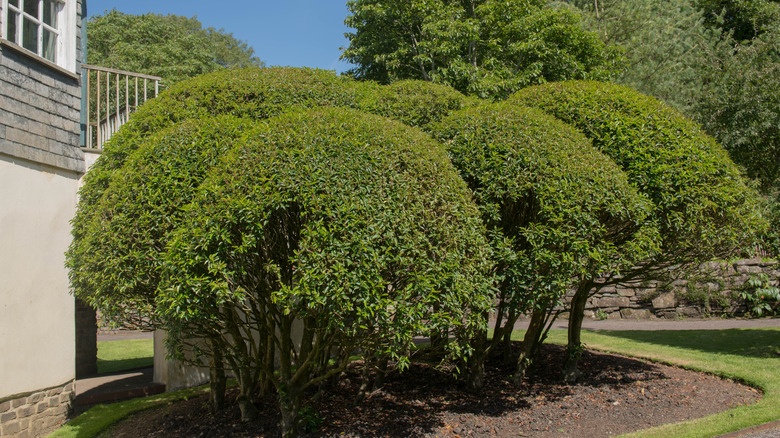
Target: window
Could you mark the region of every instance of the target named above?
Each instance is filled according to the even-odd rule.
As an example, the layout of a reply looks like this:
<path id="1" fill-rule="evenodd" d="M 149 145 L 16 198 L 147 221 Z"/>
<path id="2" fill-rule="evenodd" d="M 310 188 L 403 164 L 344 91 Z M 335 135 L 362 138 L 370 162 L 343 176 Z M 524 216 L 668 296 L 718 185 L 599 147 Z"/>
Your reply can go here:
<path id="1" fill-rule="evenodd" d="M 75 65 L 76 26 L 75 21 L 75 0 L 2 0 L 2 38 L 59 66 L 74 71 Z"/>

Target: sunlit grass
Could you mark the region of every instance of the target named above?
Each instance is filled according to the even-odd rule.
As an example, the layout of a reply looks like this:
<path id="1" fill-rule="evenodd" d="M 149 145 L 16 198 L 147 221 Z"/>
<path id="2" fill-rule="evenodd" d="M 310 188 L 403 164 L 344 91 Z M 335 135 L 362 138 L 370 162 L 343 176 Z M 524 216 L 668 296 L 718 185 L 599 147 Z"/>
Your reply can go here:
<path id="1" fill-rule="evenodd" d="M 116 372 L 153 366 L 153 358 L 154 352 L 152 339 L 131 339 L 129 340 L 105 341 L 97 343 L 97 366 L 99 374 Z"/>

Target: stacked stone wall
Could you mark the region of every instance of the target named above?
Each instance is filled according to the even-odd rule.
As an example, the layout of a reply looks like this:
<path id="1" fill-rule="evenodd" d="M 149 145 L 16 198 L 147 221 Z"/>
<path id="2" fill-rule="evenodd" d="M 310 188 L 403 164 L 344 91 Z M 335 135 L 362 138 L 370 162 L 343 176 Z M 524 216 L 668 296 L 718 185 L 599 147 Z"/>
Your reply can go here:
<path id="1" fill-rule="evenodd" d="M 749 309 L 739 297 L 740 291 L 744 290 L 746 282 L 753 277 L 765 275 L 770 285 L 777 286 L 780 275 L 780 265 L 777 260 L 745 259 L 731 262 L 708 262 L 685 274 L 672 271 L 668 281 L 633 281 L 605 286 L 589 298 L 586 307 L 586 316 L 602 319 L 633 319 L 694 317 L 727 315 L 738 316 L 746 314 Z"/>
<path id="2" fill-rule="evenodd" d="M 71 410 L 74 397 L 74 382 L 70 382 L 65 385 L 24 395 L 4 399 L 0 399 L 0 437 L 7 438 L 33 438 L 45 436 L 65 422 Z"/>

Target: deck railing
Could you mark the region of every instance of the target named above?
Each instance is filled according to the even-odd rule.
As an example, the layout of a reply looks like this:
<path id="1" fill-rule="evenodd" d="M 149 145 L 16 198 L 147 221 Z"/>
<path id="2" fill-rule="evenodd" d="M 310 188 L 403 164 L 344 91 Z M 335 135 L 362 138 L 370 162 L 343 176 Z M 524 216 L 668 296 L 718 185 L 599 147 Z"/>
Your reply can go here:
<path id="1" fill-rule="evenodd" d="M 86 116 L 84 121 L 85 133 L 83 146 L 88 148 L 102 150 L 103 146 L 120 127 L 128 121 L 130 115 L 142 104 L 148 100 L 157 96 L 161 77 L 90 65 L 82 64 L 82 79 L 85 90 L 86 103 L 82 110 Z"/>

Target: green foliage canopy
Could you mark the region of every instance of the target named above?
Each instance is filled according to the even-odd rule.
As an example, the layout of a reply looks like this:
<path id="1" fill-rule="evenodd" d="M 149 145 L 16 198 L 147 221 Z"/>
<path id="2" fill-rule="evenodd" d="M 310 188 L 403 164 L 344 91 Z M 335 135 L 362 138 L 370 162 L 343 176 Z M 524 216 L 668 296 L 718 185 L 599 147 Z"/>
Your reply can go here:
<path id="1" fill-rule="evenodd" d="M 154 301 L 158 292 L 162 269 L 162 257 L 170 232 L 178 227 L 186 214 L 184 208 L 191 200 L 210 167 L 229 151 L 233 144 L 252 125 L 247 121 L 226 116 L 220 118 L 191 120 L 174 125 L 143 138 L 135 148 L 121 167 L 108 174 L 98 165 L 94 172 L 101 175 L 108 184 L 100 190 L 96 190 L 93 179 L 89 180 L 83 194 L 91 194 L 90 201 L 82 200 L 74 222 L 74 241 L 67 253 L 66 265 L 70 270 L 71 283 L 76 295 L 98 309 L 107 319 L 128 326 L 152 328 L 156 325 Z"/>
<path id="2" fill-rule="evenodd" d="M 661 230 L 663 259 L 670 263 L 704 261 L 718 257 L 729 257 L 746 248 L 755 232 L 763 226 L 757 193 L 749 187 L 723 148 L 712 138 L 703 133 L 697 125 L 658 101 L 623 86 L 594 82 L 570 81 L 533 87 L 518 92 L 511 100 L 517 104 L 538 107 L 575 126 L 593 141 L 593 145 L 620 165 L 629 176 L 629 180 L 653 202 L 655 215 Z"/>
<path id="3" fill-rule="evenodd" d="M 700 7 L 709 26 L 721 29 L 725 33 L 730 34 L 738 42 L 752 40 L 766 31 L 777 27 L 780 22 L 780 1 L 776 0 L 695 0 L 696 5 Z"/>
<path id="4" fill-rule="evenodd" d="M 358 66 L 349 73 L 357 78 L 389 83 L 401 79 L 417 79 L 446 84 L 467 95 L 500 99 L 525 86 L 564 79 L 607 79 L 614 74 L 620 57 L 601 43 L 596 35 L 582 29 L 577 15 L 568 11 L 544 8 L 544 1 L 536 0 L 513 1 L 477 0 L 459 2 L 443 0 L 409 0 L 386 2 L 375 0 L 356 0 L 346 3 L 351 14 L 344 22 L 356 31 L 348 34 L 349 46 L 342 52 L 342 58 Z"/>
<path id="5" fill-rule="evenodd" d="M 385 353 L 399 356 L 411 345 L 411 336 L 426 331 L 428 325 L 461 326 L 469 320 L 468 308 L 487 308 L 490 304 L 485 273 L 489 256 L 476 208 L 442 148 L 421 132 L 380 117 L 334 108 L 290 113 L 272 119 L 252 133 L 217 166 L 213 168 L 187 212 L 187 221 L 177 228 L 167 252 L 167 274 L 158 301 L 174 334 L 176 325 L 211 319 L 214 308 L 230 305 L 253 309 L 246 300 L 262 308 L 257 318 L 268 313 L 279 325 L 297 318 L 305 322 L 305 329 L 317 330 L 319 343 L 330 336 L 343 338 L 347 352 L 357 343 L 365 347 L 380 338 Z"/>
<path id="6" fill-rule="evenodd" d="M 473 192 L 488 230 L 494 256 L 493 263 L 499 288 L 496 326 L 489 346 L 484 332 L 474 348 L 484 345 L 484 351 L 475 352 L 470 369 L 476 376 L 470 376 L 473 386 L 481 386 L 481 359 L 504 338 L 508 338 L 519 315 L 532 313 L 531 326 L 526 334 L 516 376 L 520 380 L 541 339 L 545 320 L 576 279 L 598 272 L 614 272 L 651 256 L 656 249 L 656 225 L 647 219 L 651 213 L 651 203 L 630 184 L 622 170 L 610 159 L 595 149 L 581 133 L 537 109 L 520 107 L 511 102 L 464 108 L 432 127 L 433 134 L 446 145 L 454 164 Z"/>
<path id="7" fill-rule="evenodd" d="M 645 220 L 652 210 L 649 200 L 628 183 L 626 175 L 612 160 L 594 148 L 581 133 L 537 109 L 502 103 L 469 108 L 458 111 L 433 128 L 434 135 L 445 144 L 456 167 L 473 192 L 496 250 L 496 265 L 506 270 L 504 281 L 515 305 L 533 307 L 535 301 L 554 304 L 571 283 L 571 278 L 596 271 L 615 270 L 646 257 L 653 250 L 654 224 Z"/>
<path id="8" fill-rule="evenodd" d="M 696 105 L 698 119 L 706 130 L 721 141 L 734 161 L 746 169 L 749 176 L 758 180 L 763 191 L 768 193 L 780 186 L 780 26 L 762 34 L 749 43 L 711 53 L 717 64 L 717 69 L 705 71 L 701 78 L 710 84 L 702 93 Z"/>
<path id="9" fill-rule="evenodd" d="M 164 85 L 168 87 L 182 80 L 224 68 L 263 66 L 263 62 L 254 55 L 254 50 L 244 42 L 234 38 L 232 34 L 211 27 L 204 29 L 196 17 L 188 18 L 182 16 L 153 14 L 135 15 L 125 14 L 114 9 L 103 14 L 91 17 L 87 25 L 88 63 L 96 65 L 159 76 L 163 78 Z"/>
<path id="10" fill-rule="evenodd" d="M 714 139 L 703 133 L 697 125 L 655 99 L 622 86 L 595 82 L 570 81 L 533 87 L 521 91 L 508 100 L 513 103 L 538 107 L 581 130 L 599 150 L 616 162 L 627 174 L 630 182 L 653 203 L 653 211 L 650 217 L 658 226 L 656 246 L 660 249 L 654 255 L 621 272 L 595 271 L 581 277 L 572 301 L 569 322 L 569 341 L 565 372 L 566 380 L 576 380 L 580 373 L 577 366 L 581 353 L 581 328 L 586 301 L 591 290 L 630 279 L 651 279 L 664 275 L 667 268 L 679 264 L 697 264 L 717 258 L 731 258 L 749 247 L 755 238 L 755 234 L 765 226 L 758 194 L 750 188 L 724 150 Z M 596 279 L 605 275 L 606 279 L 596 283 Z"/>

